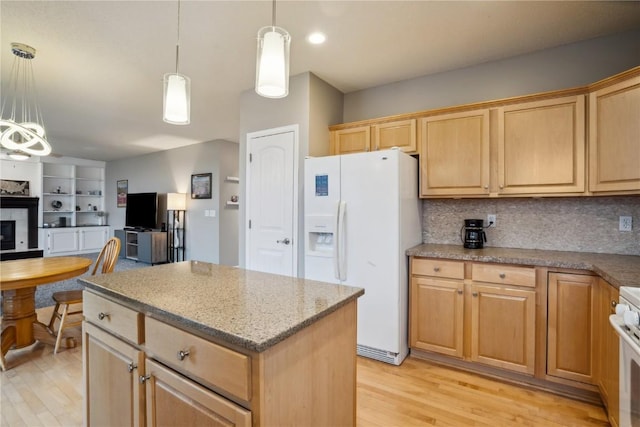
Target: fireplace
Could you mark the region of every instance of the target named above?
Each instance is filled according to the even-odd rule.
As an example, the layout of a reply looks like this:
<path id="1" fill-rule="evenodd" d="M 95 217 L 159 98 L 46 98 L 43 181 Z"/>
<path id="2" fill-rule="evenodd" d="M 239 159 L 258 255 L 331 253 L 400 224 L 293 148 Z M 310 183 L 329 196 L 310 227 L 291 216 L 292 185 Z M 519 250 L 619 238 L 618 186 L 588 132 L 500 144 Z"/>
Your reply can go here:
<path id="1" fill-rule="evenodd" d="M 0 260 L 4 260 L 39 257 L 43 257 L 43 251 L 38 249 L 38 207 L 39 199 L 36 197 L 26 197 L 2 196 L 0 199 L 0 222 L 2 230 L 2 242 L 0 250 Z"/>
<path id="2" fill-rule="evenodd" d="M 0 220 L 0 250 L 15 250 L 16 248 L 15 235 L 16 221 L 8 220 Z"/>

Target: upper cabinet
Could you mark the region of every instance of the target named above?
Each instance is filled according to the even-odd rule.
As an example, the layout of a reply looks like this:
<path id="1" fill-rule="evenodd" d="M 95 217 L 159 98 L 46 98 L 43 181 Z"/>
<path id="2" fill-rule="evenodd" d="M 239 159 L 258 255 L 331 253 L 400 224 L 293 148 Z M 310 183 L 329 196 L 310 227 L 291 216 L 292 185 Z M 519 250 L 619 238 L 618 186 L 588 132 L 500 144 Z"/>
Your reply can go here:
<path id="1" fill-rule="evenodd" d="M 640 75 L 636 72 L 636 76 L 613 79 L 598 84 L 598 89 L 591 92 L 589 96 L 589 190 L 594 193 L 632 193 L 637 194 L 640 189 Z"/>
<path id="2" fill-rule="evenodd" d="M 489 109 L 482 109 L 458 113 L 438 115 L 422 118 L 420 122 L 421 145 L 420 174 L 420 196 L 425 197 L 431 196 L 468 195 L 489 195 L 489 155 L 490 151 L 489 128 Z"/>
<path id="3" fill-rule="evenodd" d="M 585 189 L 585 101 L 583 95 L 574 96 L 505 106 L 497 109 L 498 132 L 497 139 L 498 167 L 498 194 L 503 195 L 582 193 Z"/>
<path id="4" fill-rule="evenodd" d="M 343 154 L 396 147 L 410 154 L 420 154 L 420 198 L 585 196 L 607 194 L 640 194 L 640 66 L 630 70 L 588 86 L 412 113 L 331 126 L 331 154 Z"/>
<path id="5" fill-rule="evenodd" d="M 406 119 L 408 120 L 391 121 L 337 129 L 330 128 L 331 147 L 330 154 L 347 154 L 361 152 L 373 151 L 397 148 L 409 154 L 413 154 L 417 153 L 416 119 Z"/>

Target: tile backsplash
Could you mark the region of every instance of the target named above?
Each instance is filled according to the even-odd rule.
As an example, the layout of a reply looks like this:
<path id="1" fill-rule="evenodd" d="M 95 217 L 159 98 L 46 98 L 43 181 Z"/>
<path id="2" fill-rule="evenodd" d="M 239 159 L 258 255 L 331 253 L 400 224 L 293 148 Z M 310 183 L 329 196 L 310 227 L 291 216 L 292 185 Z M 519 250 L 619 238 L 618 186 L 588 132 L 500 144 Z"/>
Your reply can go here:
<path id="1" fill-rule="evenodd" d="M 487 239 L 486 246 L 588 252 L 640 255 L 640 196 L 613 196 L 609 197 L 477 199 L 433 199 L 423 200 L 423 243 L 462 244 L 460 234 L 464 219 L 483 219 L 486 224 L 488 214 L 495 214 L 497 218 L 497 227 L 486 229 Z M 618 231 L 619 216 L 632 216 L 633 230 L 629 232 Z"/>

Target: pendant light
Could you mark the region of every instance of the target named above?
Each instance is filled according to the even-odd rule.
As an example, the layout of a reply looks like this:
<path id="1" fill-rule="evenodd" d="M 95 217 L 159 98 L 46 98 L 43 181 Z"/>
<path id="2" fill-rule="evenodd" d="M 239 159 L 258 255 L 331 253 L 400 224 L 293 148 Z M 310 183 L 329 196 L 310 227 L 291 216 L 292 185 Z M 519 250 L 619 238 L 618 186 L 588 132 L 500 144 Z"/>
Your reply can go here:
<path id="1" fill-rule="evenodd" d="M 45 156 L 51 154 L 51 147 L 46 139 L 43 118 L 37 101 L 34 75 L 31 60 L 35 57 L 36 51 L 33 47 L 19 43 L 11 43 L 12 52 L 15 56 L 10 76 L 8 95 L 4 98 L 0 115 L 0 146 L 10 151 L 15 159 L 27 159 L 30 155 Z"/>
<path id="2" fill-rule="evenodd" d="M 281 98 L 288 96 L 289 86 L 289 55 L 291 38 L 288 32 L 284 29 L 275 25 L 276 17 L 276 2 L 273 0 L 272 7 L 272 25 L 261 28 L 258 32 L 255 91 L 261 96 L 269 98 Z"/>
<path id="3" fill-rule="evenodd" d="M 186 76 L 179 73 L 179 52 L 180 30 L 180 0 L 178 0 L 176 58 L 176 73 L 168 73 L 164 75 L 163 84 L 164 88 L 163 107 L 163 120 L 168 123 L 178 125 L 185 125 L 190 123 L 190 79 Z"/>

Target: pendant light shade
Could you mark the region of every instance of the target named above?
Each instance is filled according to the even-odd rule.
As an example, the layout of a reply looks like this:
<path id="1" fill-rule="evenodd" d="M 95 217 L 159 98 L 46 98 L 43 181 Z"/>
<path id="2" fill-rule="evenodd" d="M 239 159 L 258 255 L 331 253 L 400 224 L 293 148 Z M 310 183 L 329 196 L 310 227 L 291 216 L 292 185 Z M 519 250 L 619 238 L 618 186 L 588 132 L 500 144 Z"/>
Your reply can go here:
<path id="1" fill-rule="evenodd" d="M 168 123 L 180 125 L 190 124 L 190 79 L 186 76 L 175 73 L 169 73 L 164 75 L 164 85 L 163 120 Z"/>
<path id="2" fill-rule="evenodd" d="M 186 125 L 190 123 L 190 79 L 186 76 L 179 73 L 179 56 L 180 34 L 180 1 L 178 1 L 177 14 L 177 32 L 176 55 L 176 69 L 175 73 L 168 73 L 164 75 L 163 84 L 164 89 L 163 104 L 163 120 L 168 123 L 178 125 Z"/>
<path id="3" fill-rule="evenodd" d="M 282 28 L 273 26 L 268 26 L 259 30 L 258 35 L 255 90 L 259 95 L 270 98 L 278 98 L 287 97 L 289 90 L 289 55 L 291 38 L 287 31 Z"/>
<path id="4" fill-rule="evenodd" d="M 11 72 L 7 93 L 3 98 L 0 114 L 0 145 L 4 148 L 12 151 L 13 158 L 23 160 L 31 155 L 40 156 L 48 156 L 52 150 L 50 145 L 46 139 L 43 118 L 37 100 L 34 75 L 31 61 L 35 57 L 36 51 L 33 47 L 19 43 L 11 43 L 12 52 L 15 56 Z"/>

